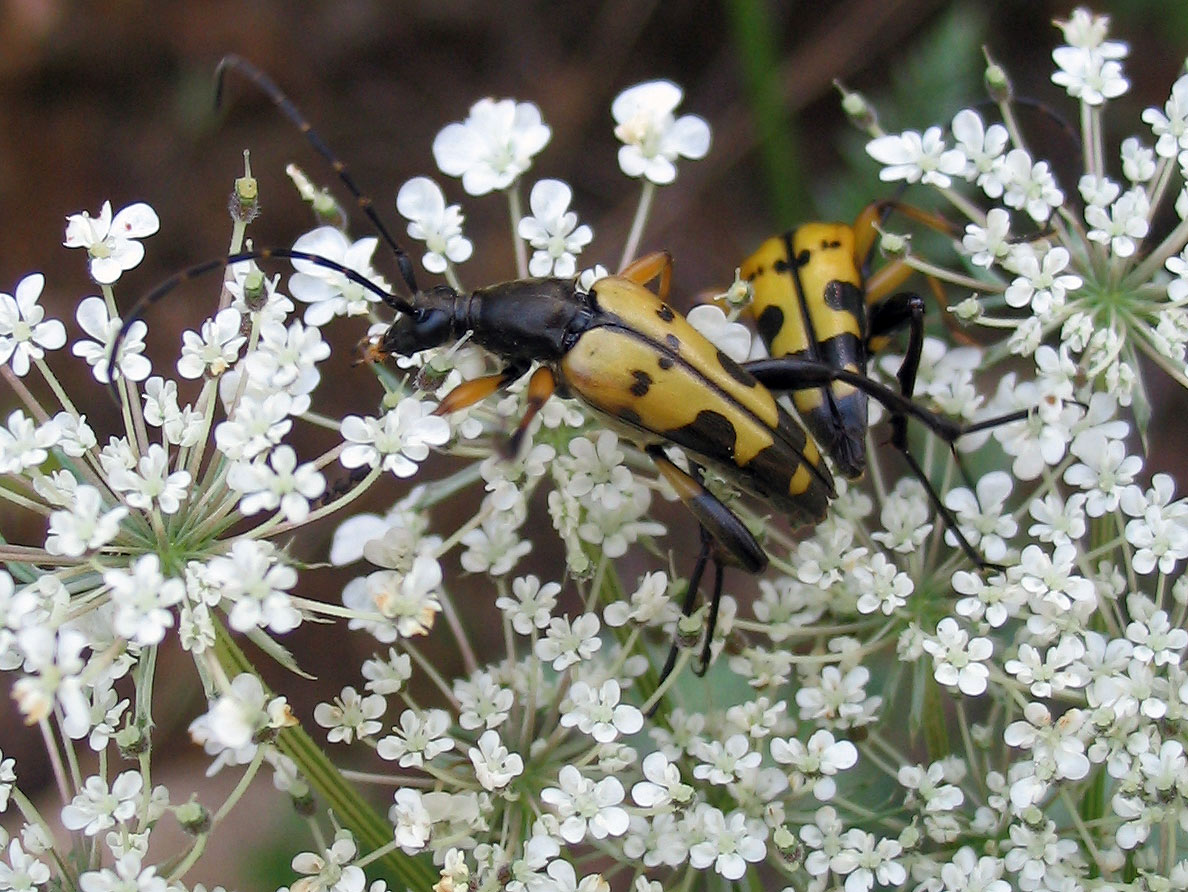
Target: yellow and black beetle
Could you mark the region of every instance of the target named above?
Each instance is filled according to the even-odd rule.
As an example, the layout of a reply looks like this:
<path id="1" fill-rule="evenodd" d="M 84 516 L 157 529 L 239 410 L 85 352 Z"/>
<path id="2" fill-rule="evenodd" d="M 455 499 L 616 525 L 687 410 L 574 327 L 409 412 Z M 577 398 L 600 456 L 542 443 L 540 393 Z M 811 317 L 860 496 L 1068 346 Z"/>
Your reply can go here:
<path id="1" fill-rule="evenodd" d="M 903 259 L 894 259 L 870 273 L 878 222 L 893 210 L 935 229 L 952 234 L 954 227 L 941 217 L 892 199 L 869 204 L 852 224 L 836 222 L 810 222 L 768 239 L 740 265 L 740 276 L 751 284 L 754 298 L 748 308 L 772 359 L 748 364 L 748 368 L 771 388 L 790 391 L 798 415 L 844 477 L 855 480 L 865 471 L 868 396 L 888 404 L 887 396 L 874 393 L 866 376 L 868 361 L 898 329 L 909 326 L 908 348 L 897 374 L 901 399 L 912 399 L 923 346 L 924 301 L 917 293 L 896 290 L 915 272 Z M 901 452 L 967 556 L 980 567 L 987 564 L 960 531 L 953 516 L 908 449 L 905 410 L 892 408 L 890 443 Z M 919 418 L 946 440 L 941 417 Z M 935 279 L 927 279 L 939 305 L 946 305 L 943 289 Z M 1018 419 L 1018 413 L 978 423 L 980 429 Z M 826 381 L 819 380 L 821 368 L 833 368 L 840 373 Z"/>
<path id="2" fill-rule="evenodd" d="M 144 296 L 127 316 L 110 355 L 118 356 L 120 341 L 134 320 L 182 282 L 231 263 L 272 257 L 307 260 L 338 272 L 374 292 L 400 315 L 372 347 L 374 357 L 413 354 L 466 336 L 504 361 L 502 372 L 462 383 L 444 397 L 436 412 L 442 415 L 472 405 L 522 377 L 535 364 L 527 390 L 528 408 L 511 441 L 517 444 L 533 416 L 554 392 L 579 398 L 601 418 L 640 444 L 700 523 L 702 544 L 682 609 L 689 615 L 705 568 L 712 559 L 716 570 L 708 629 L 697 671 L 707 668 L 725 562 L 758 574 L 768 565 L 767 555 L 744 523 L 700 482 L 700 467 L 710 466 L 729 482 L 772 505 L 798 526 L 819 523 L 835 493 L 832 476 L 812 437 L 778 401 L 771 388 L 796 391 L 840 381 L 883 402 L 902 425 L 910 415 L 921 420 L 949 443 L 986 423 L 966 428 L 920 407 L 894 391 L 854 371 L 809 357 L 784 357 L 740 365 L 721 352 L 666 303 L 671 277 L 671 256 L 660 252 L 640 258 L 616 275 L 603 277 L 583 293 L 573 279 L 541 278 L 514 280 L 463 294 L 447 286 L 419 289 L 411 260 L 388 231 L 343 164 L 317 136 L 295 106 L 266 75 L 242 59 L 230 57 L 220 65 L 220 72 L 237 69 L 264 90 L 330 163 L 394 253 L 408 296 L 389 292 L 355 271 L 323 257 L 289 249 L 255 249 L 201 264 L 175 275 Z M 668 446 L 679 446 L 694 465 L 693 474 L 680 469 L 664 452 Z M 675 661 L 675 645 L 660 677 L 667 677 Z M 658 278 L 658 294 L 644 286 Z"/>

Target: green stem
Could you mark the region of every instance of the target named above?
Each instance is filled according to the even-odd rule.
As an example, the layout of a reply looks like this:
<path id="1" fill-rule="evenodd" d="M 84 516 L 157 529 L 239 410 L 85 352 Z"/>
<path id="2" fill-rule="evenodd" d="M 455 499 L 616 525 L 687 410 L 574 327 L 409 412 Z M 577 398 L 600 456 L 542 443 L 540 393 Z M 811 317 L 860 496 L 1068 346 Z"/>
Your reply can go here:
<path id="1" fill-rule="evenodd" d="M 364 850 L 375 850 L 387 845 L 392 838 L 393 831 L 389 822 L 349 785 L 326 755 L 302 727 L 298 725 L 280 730 L 276 743 L 277 749 L 293 760 L 310 784 L 345 827 L 350 829 Z M 396 850 L 385 855 L 378 863 L 391 883 L 405 885 L 414 890 L 430 890 L 439 876 L 428 858 L 414 858 Z M 223 624 L 215 619 L 216 637 L 216 654 L 220 664 L 231 678 L 245 671 L 258 676 L 244 653 L 234 641 Z"/>

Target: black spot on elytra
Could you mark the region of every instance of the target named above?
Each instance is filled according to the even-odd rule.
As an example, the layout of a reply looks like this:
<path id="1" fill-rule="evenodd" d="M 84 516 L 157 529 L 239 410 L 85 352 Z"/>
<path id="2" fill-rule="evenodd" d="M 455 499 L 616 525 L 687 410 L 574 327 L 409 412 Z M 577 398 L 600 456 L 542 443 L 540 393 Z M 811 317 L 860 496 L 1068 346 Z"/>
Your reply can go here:
<path id="1" fill-rule="evenodd" d="M 658 365 L 661 370 L 666 370 L 671 368 L 675 364 L 673 359 L 666 355 L 661 355 L 658 361 Z"/>
<path id="2" fill-rule="evenodd" d="M 758 332 L 762 340 L 769 348 L 783 327 L 785 318 L 782 309 L 776 305 L 772 304 L 765 307 L 756 321 Z"/>
<path id="3" fill-rule="evenodd" d="M 865 315 L 864 301 L 862 291 L 852 283 L 838 280 L 832 280 L 825 287 L 823 297 L 825 304 L 832 310 L 845 312 L 858 316 L 860 323 Z"/>
<path id="4" fill-rule="evenodd" d="M 635 397 L 642 397 L 646 395 L 649 390 L 653 380 L 651 376 L 643 370 L 636 369 L 631 371 L 634 382 L 629 390 Z"/>
<path id="5" fill-rule="evenodd" d="M 748 373 L 730 357 L 718 349 L 716 355 L 719 363 L 724 370 L 737 382 L 747 387 L 754 387 L 758 385 L 758 381 L 753 376 Z"/>
<path id="6" fill-rule="evenodd" d="M 775 261 L 773 268 L 776 272 L 782 274 L 787 272 L 792 268 L 785 258 L 780 258 Z"/>
<path id="7" fill-rule="evenodd" d="M 737 432 L 733 424 L 722 414 L 712 410 L 703 409 L 699 411 L 693 421 L 667 434 L 678 444 L 686 445 L 698 452 L 733 459 L 737 437 Z"/>
<path id="8" fill-rule="evenodd" d="M 680 347 L 680 339 L 674 334 L 670 333 L 665 335 L 665 343 L 673 353 L 679 353 Z"/>
<path id="9" fill-rule="evenodd" d="M 663 304 L 657 309 L 657 314 L 660 319 L 665 322 L 670 322 L 676 317 L 674 312 L 667 304 Z"/>
<path id="10" fill-rule="evenodd" d="M 843 310 L 845 307 L 844 300 L 845 296 L 842 287 L 843 283 L 835 280 L 826 284 L 824 291 L 823 298 L 825 303 L 830 309 L 837 310 Z"/>
<path id="11" fill-rule="evenodd" d="M 823 250 L 838 249 L 842 246 L 840 240 L 834 240 L 830 241 L 822 240 L 821 247 Z"/>
<path id="12" fill-rule="evenodd" d="M 808 249 L 804 249 L 796 256 L 795 260 L 797 267 L 802 267 L 806 266 L 810 263 L 812 255 Z"/>

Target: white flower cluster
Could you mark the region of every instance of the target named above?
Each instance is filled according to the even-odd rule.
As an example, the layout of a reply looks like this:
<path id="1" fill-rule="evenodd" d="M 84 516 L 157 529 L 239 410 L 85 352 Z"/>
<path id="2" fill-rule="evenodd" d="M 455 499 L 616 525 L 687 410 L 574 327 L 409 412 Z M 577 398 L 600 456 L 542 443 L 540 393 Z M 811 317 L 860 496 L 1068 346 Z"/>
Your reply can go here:
<path id="1" fill-rule="evenodd" d="M 1050 164 L 1028 148 L 1007 98 L 999 101 L 1005 123 L 986 123 L 976 109 L 958 111 L 946 130 L 939 126 L 891 135 L 875 129 L 866 151 L 882 165 L 882 180 L 932 185 L 968 220 L 958 248 L 971 265 L 986 275 L 974 281 L 954 274 L 953 280 L 975 291 L 975 298 L 955 308 L 960 317 L 1011 333 L 1005 348 L 1018 355 L 1033 355 L 1050 336 L 1059 336 L 1059 350 L 1077 360 L 1078 368 L 1128 406 L 1137 397 L 1145 412 L 1147 396 L 1141 392 L 1140 355 L 1158 365 L 1183 386 L 1188 386 L 1185 358 L 1188 333 L 1188 226 L 1181 224 L 1157 241 L 1151 229 L 1163 203 L 1171 201 L 1181 221 L 1188 215 L 1188 75 L 1179 77 L 1162 108 L 1149 108 L 1141 115 L 1149 130 L 1121 141 L 1117 165 L 1108 164 L 1101 126 L 1106 104 L 1130 88 L 1121 64 L 1130 51 L 1125 43 L 1106 39 L 1108 20 L 1079 8 L 1060 27 L 1068 44 L 1052 51 L 1057 68 L 1051 79 L 1079 101 L 1084 171 L 1076 185 L 1079 207 L 1057 183 Z M 982 211 L 956 189 L 960 181 L 971 183 L 989 200 L 1001 204 Z M 1004 72 L 993 63 L 987 77 L 1008 96 Z M 1111 166 L 1122 170 L 1121 182 L 1110 173 Z M 1172 275 L 1159 277 L 1161 265 Z"/>

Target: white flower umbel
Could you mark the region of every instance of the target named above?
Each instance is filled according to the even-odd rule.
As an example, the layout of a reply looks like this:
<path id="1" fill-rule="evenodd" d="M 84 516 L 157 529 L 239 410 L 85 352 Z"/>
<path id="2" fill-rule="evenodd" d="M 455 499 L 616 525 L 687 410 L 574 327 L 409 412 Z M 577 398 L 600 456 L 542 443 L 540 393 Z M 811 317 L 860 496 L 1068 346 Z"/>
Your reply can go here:
<path id="1" fill-rule="evenodd" d="M 633 439 L 559 394 L 547 399 L 508 457 L 508 437 L 536 395 L 466 337 L 369 373 L 329 346 L 391 324 L 380 293 L 304 260 L 286 297 L 277 272 L 243 261 L 210 288 L 209 317 L 153 375 L 143 347 L 158 313 L 132 323 L 110 363 L 126 295 L 105 284 L 71 316 L 73 353 L 36 298 L 56 294 L 54 277 L 26 276 L 0 304 L 0 360 L 13 397 L 0 425 L 4 571 L 0 572 L 0 668 L 12 674 L 15 706 L 49 746 L 65 834 L 28 794 L 20 767 L 0 754 L 0 808 L 8 808 L 0 875 L 18 888 L 178 890 L 260 772 L 300 807 L 312 835 L 286 851 L 292 890 L 472 889 L 523 892 L 746 888 L 1069 889 L 1184 886 L 1185 783 L 1188 509 L 1175 474 L 1155 474 L 1142 449 L 1138 353 L 1150 352 L 1179 379 L 1188 335 L 1188 228 L 1158 213 L 1183 186 L 1178 157 L 1188 146 L 1188 80 L 1144 116 L 1150 132 L 1106 158 L 1098 118 L 1125 82 L 1125 51 L 1100 18 L 1078 10 L 1065 23 L 1057 80 L 1082 103 L 1083 172 L 1070 184 L 1023 135 L 1009 102 L 899 134 L 871 133 L 887 181 L 940 192 L 960 216 L 961 267 L 906 251 L 906 262 L 959 286 L 957 316 L 982 324 L 983 349 L 925 339 L 915 400 L 963 423 L 1024 409 L 1018 422 L 958 439 L 965 475 L 946 447 L 909 423 L 911 448 L 953 519 L 941 519 L 920 482 L 880 448 L 886 427 L 871 426 L 865 484 L 836 478 L 837 496 L 816 528 L 794 532 L 769 502 L 739 495 L 709 467 L 704 484 L 757 538 L 771 562 L 755 583 L 728 566 L 705 680 L 694 677 L 708 610 L 681 616 L 698 531 Z M 551 133 L 534 106 L 487 100 L 439 137 L 439 160 L 469 193 L 506 190 L 519 258 L 500 277 L 576 275 L 579 253 L 619 251 L 587 239 L 573 212 L 582 191 L 545 180 L 519 213 L 516 185 Z M 681 89 L 664 81 L 631 89 L 614 104 L 628 168 L 648 195 L 709 146 L 708 124 L 676 113 Z M 210 771 L 234 774 L 226 800 L 153 786 L 165 666 L 207 702 L 185 718 Z M 463 210 L 421 177 L 396 197 L 429 271 L 457 288 L 456 267 L 477 250 L 462 234 Z M 745 362 L 757 339 L 735 317 L 748 289 L 737 281 L 728 299 L 689 316 L 719 351 Z M 345 518 L 329 545 L 332 564 L 367 564 L 328 597 L 314 522 L 366 492 L 376 513 Z M 296 243 L 370 276 L 374 237 L 322 226 Z M 332 653 L 315 706 L 295 708 L 311 647 Z M 101 391 L 87 370 L 122 393 L 116 428 L 99 430 Z M 456 403 L 493 385 L 503 392 L 447 414 L 441 400 L 465 381 Z M 155 830 L 167 809 L 189 835 L 179 850 Z M 578 280 L 596 299 L 607 269 L 592 265 Z M 71 361 L 85 374 L 76 394 L 54 374 Z M 268 672 L 270 690 L 250 661 L 271 658 L 292 672 Z M 657 683 L 673 640 L 678 643 L 670 684 Z M 896 374 L 899 357 L 878 357 L 870 374 Z M 313 452 L 299 434 L 313 425 L 327 452 Z M 92 251 L 132 249 L 94 234 Z M 975 567 L 955 530 L 990 564 Z M 298 178 L 302 193 L 325 205 L 317 186 Z M 729 282 L 739 258 L 723 258 L 720 281 Z M 662 442 L 676 464 L 690 457 Z"/>

